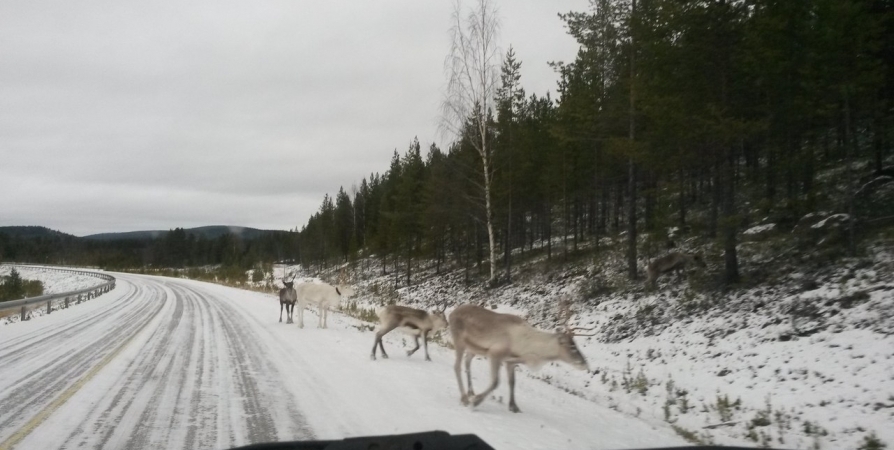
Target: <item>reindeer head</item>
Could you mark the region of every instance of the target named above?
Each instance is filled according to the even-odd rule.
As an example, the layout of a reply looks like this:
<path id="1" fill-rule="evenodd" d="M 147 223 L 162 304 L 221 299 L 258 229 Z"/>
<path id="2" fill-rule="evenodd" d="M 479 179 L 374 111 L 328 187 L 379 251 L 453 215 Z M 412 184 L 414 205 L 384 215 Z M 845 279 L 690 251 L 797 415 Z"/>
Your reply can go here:
<path id="1" fill-rule="evenodd" d="M 580 370 L 589 370 L 587 362 L 578 349 L 573 339 L 574 336 L 592 336 L 596 333 L 584 334 L 579 331 L 593 331 L 595 327 L 589 329 L 571 326 L 571 318 L 573 314 L 571 308 L 570 300 L 565 299 L 559 302 L 559 318 L 562 324 L 556 334 L 560 349 L 559 359 L 567 363 Z"/>
<path id="2" fill-rule="evenodd" d="M 445 313 L 447 307 L 446 302 L 442 302 L 444 303 L 439 304 L 437 308 L 430 313 L 431 318 L 433 326 L 432 331 L 436 331 L 448 328 L 448 322 Z"/>
<path id="3" fill-rule="evenodd" d="M 292 289 L 293 288 L 294 280 L 296 275 L 294 271 L 289 273 L 288 276 L 284 274 L 282 281 L 284 286 L 288 289 Z"/>
<path id="4" fill-rule="evenodd" d="M 351 297 L 356 293 L 353 287 L 346 285 L 340 285 L 342 284 L 335 286 L 336 291 L 339 296 L 346 297 Z"/>
<path id="5" fill-rule="evenodd" d="M 587 361 L 579 351 L 573 339 L 574 334 L 563 332 L 557 332 L 556 334 L 560 349 L 559 358 L 562 361 L 567 363 L 577 369 L 582 370 L 589 370 Z"/>

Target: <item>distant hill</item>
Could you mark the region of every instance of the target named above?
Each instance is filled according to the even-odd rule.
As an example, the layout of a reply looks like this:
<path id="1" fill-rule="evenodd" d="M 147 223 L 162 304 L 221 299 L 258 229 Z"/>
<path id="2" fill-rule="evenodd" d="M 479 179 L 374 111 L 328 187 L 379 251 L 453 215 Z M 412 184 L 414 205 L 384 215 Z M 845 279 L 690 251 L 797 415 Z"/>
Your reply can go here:
<path id="1" fill-rule="evenodd" d="M 82 237 L 83 239 L 107 241 L 118 240 L 151 240 L 162 236 L 168 232 L 168 230 L 152 230 L 150 231 L 141 231 L 123 232 L 103 233 L 84 236 Z"/>
<path id="2" fill-rule="evenodd" d="M 228 234 L 233 234 L 238 236 L 243 239 L 250 240 L 271 232 L 273 230 L 262 230 L 248 227 L 234 226 L 219 226 L 207 226 L 185 229 L 185 233 L 208 239 L 213 239 Z M 158 238 L 163 236 L 170 230 L 148 230 L 146 231 L 139 231 L 115 233 L 104 233 L 85 236 L 82 238 L 93 240 L 149 240 Z"/>
<path id="3" fill-rule="evenodd" d="M 21 238 L 52 237 L 68 237 L 73 238 L 75 236 L 41 226 L 0 226 L 0 233 Z"/>

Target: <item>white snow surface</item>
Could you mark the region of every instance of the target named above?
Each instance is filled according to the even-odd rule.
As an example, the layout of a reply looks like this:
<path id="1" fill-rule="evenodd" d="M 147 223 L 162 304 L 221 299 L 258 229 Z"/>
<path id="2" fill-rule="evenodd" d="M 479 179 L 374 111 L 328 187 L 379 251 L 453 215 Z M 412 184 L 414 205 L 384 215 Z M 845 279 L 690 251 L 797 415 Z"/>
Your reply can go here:
<path id="1" fill-rule="evenodd" d="M 118 286 L 111 292 L 84 304 L 30 321 L 0 327 L 0 447 L 31 448 L 225 448 L 257 442 L 302 439 L 335 439 L 353 436 L 416 432 L 440 429 L 454 434 L 475 433 L 496 448 L 622 448 L 685 445 L 666 423 L 649 415 L 638 418 L 611 409 L 605 402 L 572 394 L 562 388 L 521 375 L 517 382 L 516 400 L 524 413 L 514 414 L 507 410 L 505 381 L 495 393 L 496 397 L 473 409 L 461 406 L 454 373 L 452 351 L 434 344 L 429 347 L 433 362 L 425 362 L 419 353 L 408 359 L 402 351 L 411 341 L 398 332 L 384 337 L 392 359 L 369 360 L 374 333 L 358 331 L 360 321 L 341 315 L 330 316 L 329 329 L 303 328 L 278 322 L 279 303 L 275 296 L 195 281 L 115 273 Z M 479 390 L 490 379 L 483 362 L 475 361 L 473 378 Z M 602 364 L 599 345 L 588 345 L 585 350 L 592 361 Z M 560 378 L 571 369 L 554 365 L 546 372 Z M 574 380 L 598 380 L 598 375 L 578 371 Z"/>
<path id="2" fill-rule="evenodd" d="M 52 294 L 70 292 L 95 286 L 105 283 L 105 280 L 93 276 L 77 274 L 66 272 L 58 272 L 35 266 L 22 266 L 16 265 L 15 268 L 23 279 L 41 281 L 44 288 L 44 294 Z M 13 266 L 5 264 L 0 266 L 0 277 L 8 276 L 12 270 Z M 89 269 L 83 269 L 86 271 L 92 271 Z"/>

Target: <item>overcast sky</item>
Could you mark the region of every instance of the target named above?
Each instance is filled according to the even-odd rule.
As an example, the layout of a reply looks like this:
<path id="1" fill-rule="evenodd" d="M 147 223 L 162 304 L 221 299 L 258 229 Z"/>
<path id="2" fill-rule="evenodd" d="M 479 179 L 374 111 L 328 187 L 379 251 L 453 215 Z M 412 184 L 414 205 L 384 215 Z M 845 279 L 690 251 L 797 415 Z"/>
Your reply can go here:
<path id="1" fill-rule="evenodd" d="M 448 49 L 451 1 L 133 1 L 65 1 L 5 0 L 0 3 L 0 225 L 41 225 L 80 236 L 94 233 L 211 225 L 237 225 L 268 229 L 288 229 L 305 224 L 326 193 L 348 188 L 373 172 L 385 172 L 395 149 L 403 153 L 416 135 L 426 150 L 432 142 L 446 148 L 445 138 L 438 134 L 439 108 L 445 83 L 443 64 Z M 501 49 L 512 45 L 522 63 L 522 85 L 529 94 L 555 91 L 557 78 L 547 61 L 572 61 L 578 48 L 556 13 L 587 10 L 588 0 L 511 0 L 497 3 L 502 20 Z"/>

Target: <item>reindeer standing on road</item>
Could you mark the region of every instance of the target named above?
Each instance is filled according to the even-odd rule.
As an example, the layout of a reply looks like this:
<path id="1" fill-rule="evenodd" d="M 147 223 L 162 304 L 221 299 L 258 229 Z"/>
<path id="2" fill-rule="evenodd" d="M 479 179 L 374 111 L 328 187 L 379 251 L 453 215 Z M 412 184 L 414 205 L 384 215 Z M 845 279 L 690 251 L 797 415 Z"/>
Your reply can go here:
<path id="1" fill-rule="evenodd" d="M 282 317 L 283 307 L 285 307 L 287 315 L 287 323 L 293 323 L 293 313 L 295 304 L 297 300 L 297 293 L 293 286 L 295 275 L 293 272 L 291 277 L 288 282 L 284 275 L 283 280 L 284 287 L 279 292 L 279 297 L 281 308 L 281 310 L 279 322 L 282 322 Z"/>

